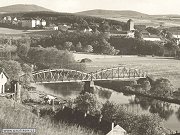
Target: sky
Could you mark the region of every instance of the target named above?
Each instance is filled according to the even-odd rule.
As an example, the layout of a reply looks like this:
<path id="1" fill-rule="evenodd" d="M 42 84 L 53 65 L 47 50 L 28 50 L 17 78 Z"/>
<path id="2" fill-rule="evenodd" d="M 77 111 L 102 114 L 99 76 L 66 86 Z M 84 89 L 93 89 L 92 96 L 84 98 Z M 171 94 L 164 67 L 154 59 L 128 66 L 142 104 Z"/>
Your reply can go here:
<path id="1" fill-rule="evenodd" d="M 132 10 L 153 15 L 154 14 L 180 14 L 180 0 L 0 0 L 0 7 L 5 6 L 16 4 L 33 4 L 41 6 L 55 11 L 62 12 L 68 12 L 72 13 L 77 12 L 88 10 L 97 9 L 116 10 Z"/>

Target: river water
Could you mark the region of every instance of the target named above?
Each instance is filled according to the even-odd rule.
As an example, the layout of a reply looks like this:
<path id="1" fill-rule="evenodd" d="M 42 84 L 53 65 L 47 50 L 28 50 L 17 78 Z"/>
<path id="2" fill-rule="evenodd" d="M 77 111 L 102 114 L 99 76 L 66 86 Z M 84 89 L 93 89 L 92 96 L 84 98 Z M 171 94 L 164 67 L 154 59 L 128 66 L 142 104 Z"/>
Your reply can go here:
<path id="1" fill-rule="evenodd" d="M 151 99 L 140 96 L 123 94 L 123 93 L 116 92 L 110 89 L 99 87 L 98 87 L 95 93 L 96 93 L 98 100 L 103 103 L 107 101 L 107 100 L 123 105 L 127 110 L 132 112 L 135 113 L 155 113 L 159 114 L 160 117 L 164 119 L 164 124 L 166 128 L 171 130 L 180 132 L 180 105 L 169 103 L 162 101 Z M 37 90 L 43 91 L 47 93 L 51 94 L 68 99 L 68 98 L 72 98 L 72 99 L 76 98 L 83 89 L 83 84 L 81 83 L 70 83 L 72 84 L 66 83 L 62 83 L 64 84 L 50 84 L 36 85 Z"/>

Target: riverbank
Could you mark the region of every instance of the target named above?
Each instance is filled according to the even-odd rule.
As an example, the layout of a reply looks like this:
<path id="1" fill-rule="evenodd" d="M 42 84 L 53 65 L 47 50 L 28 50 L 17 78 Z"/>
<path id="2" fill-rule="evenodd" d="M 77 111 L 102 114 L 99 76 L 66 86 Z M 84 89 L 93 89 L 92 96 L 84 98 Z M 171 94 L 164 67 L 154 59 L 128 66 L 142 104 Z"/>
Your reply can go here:
<path id="1" fill-rule="evenodd" d="M 151 98 L 158 100 L 165 101 L 165 102 L 179 104 L 180 106 L 180 98 L 166 97 L 155 96 L 150 94 L 151 93 L 142 92 L 138 92 L 132 89 L 124 89 L 122 85 L 122 82 L 121 84 L 117 81 L 104 81 L 102 82 L 98 81 L 100 82 L 95 82 L 95 86 L 96 85 L 110 89 L 111 89 L 117 92 L 121 92 L 134 95 L 146 97 Z M 128 83 L 127 81 L 124 85 L 125 87 L 125 84 L 129 84 Z"/>

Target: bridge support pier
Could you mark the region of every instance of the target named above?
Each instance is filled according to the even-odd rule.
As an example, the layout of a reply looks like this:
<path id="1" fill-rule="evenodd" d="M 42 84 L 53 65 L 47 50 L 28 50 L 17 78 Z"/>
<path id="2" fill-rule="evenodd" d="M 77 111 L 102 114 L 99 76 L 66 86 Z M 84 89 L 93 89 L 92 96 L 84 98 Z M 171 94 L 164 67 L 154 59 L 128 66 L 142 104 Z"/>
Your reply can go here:
<path id="1" fill-rule="evenodd" d="M 94 86 L 94 81 L 85 81 L 84 84 L 84 92 L 88 92 L 94 94 L 95 87 Z"/>

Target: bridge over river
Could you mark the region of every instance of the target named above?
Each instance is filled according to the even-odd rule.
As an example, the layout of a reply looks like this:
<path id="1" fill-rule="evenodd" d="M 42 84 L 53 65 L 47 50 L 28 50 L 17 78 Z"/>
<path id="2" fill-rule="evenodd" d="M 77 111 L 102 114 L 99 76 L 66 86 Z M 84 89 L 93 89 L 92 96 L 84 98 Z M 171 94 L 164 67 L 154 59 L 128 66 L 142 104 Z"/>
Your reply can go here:
<path id="1" fill-rule="evenodd" d="M 33 73 L 33 77 L 34 83 L 44 84 L 45 83 L 52 83 L 77 82 L 81 82 L 105 80 L 125 80 L 136 79 L 145 78 L 147 77 L 147 73 L 145 71 L 138 69 L 129 68 L 123 67 L 114 67 L 112 68 L 102 69 L 94 72 L 88 73 L 83 72 L 74 70 L 66 69 L 47 69 L 34 72 Z"/>

